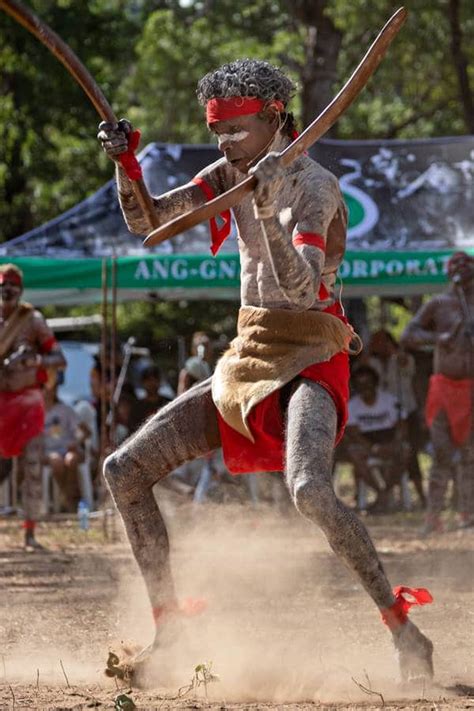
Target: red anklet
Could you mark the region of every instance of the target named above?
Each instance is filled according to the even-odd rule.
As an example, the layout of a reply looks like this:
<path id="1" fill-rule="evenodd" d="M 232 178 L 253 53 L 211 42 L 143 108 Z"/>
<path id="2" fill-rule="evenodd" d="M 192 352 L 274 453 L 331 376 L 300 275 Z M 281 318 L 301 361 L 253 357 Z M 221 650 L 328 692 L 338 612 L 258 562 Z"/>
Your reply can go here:
<path id="1" fill-rule="evenodd" d="M 416 589 L 403 586 L 399 586 L 393 589 L 393 593 L 395 597 L 395 601 L 392 606 L 381 610 L 382 621 L 392 630 L 406 623 L 408 617 L 408 613 L 411 607 L 417 605 L 424 605 L 433 602 L 433 597 L 427 589 L 423 588 Z M 411 599 L 407 599 L 404 595 L 408 595 Z"/>
<path id="2" fill-rule="evenodd" d="M 162 624 L 168 619 L 173 616 L 192 617 L 201 614 L 207 607 L 207 602 L 205 599 L 195 598 L 186 598 L 180 602 L 174 601 L 158 606 L 152 608 L 153 617 L 156 625 Z"/>

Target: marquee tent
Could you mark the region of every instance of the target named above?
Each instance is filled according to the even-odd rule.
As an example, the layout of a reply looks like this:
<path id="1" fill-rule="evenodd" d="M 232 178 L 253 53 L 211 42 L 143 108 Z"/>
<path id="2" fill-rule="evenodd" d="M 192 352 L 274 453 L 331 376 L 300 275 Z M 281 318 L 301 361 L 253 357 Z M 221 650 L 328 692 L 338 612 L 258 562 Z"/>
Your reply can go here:
<path id="1" fill-rule="evenodd" d="M 374 295 L 399 296 L 428 293 L 442 289 L 446 280 L 446 264 L 452 252 L 461 249 L 474 253 L 474 136 L 406 141 L 348 141 L 322 140 L 310 151 L 314 157 L 338 176 L 350 216 L 346 257 L 338 273 L 346 296 Z M 95 193 L 63 214 L 27 233 L 0 245 L 0 262 L 13 261 L 25 271 L 26 296 L 39 306 L 48 303 L 85 303 L 99 301 L 103 259 L 107 260 L 109 271 L 113 256 L 117 261 L 118 298 L 122 300 L 153 297 L 171 299 L 237 299 L 239 290 L 239 263 L 235 228 L 215 259 L 210 255 L 208 226 L 203 224 L 152 249 L 143 248 L 141 238 L 128 232 L 118 206 L 115 184 L 112 179 Z M 159 194 L 183 183 L 219 156 L 217 148 L 209 145 L 178 145 L 154 143 L 147 146 L 139 156 L 150 192 Z"/>

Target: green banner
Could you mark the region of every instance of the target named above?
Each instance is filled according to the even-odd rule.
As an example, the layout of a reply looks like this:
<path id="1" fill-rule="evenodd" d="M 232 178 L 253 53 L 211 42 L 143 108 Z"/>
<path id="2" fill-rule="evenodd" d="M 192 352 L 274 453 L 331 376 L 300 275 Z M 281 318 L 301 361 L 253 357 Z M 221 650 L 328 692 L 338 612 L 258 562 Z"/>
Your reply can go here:
<path id="1" fill-rule="evenodd" d="M 345 284 L 358 286 L 371 285 L 379 287 L 401 285 L 432 285 L 441 284 L 447 281 L 447 263 L 455 250 L 443 250 L 439 251 L 401 252 L 397 251 L 379 252 L 356 252 L 348 251 L 339 269 L 339 275 Z M 465 251 L 474 254 L 474 247 Z"/>
<path id="2" fill-rule="evenodd" d="M 117 288 L 150 291 L 155 290 L 180 289 L 238 288 L 240 283 L 240 263 L 238 254 L 226 254 L 216 257 L 197 255 L 149 255 L 117 258 Z M 346 285 L 377 287 L 403 285 L 427 285 L 443 284 L 446 280 L 446 266 L 452 250 L 423 252 L 347 252 L 338 274 Z M 8 261 L 16 263 L 24 272 L 25 284 L 29 290 L 74 290 L 101 289 L 102 260 L 97 258 L 70 260 L 29 257 L 8 259 L 0 257 L 0 263 Z M 109 286 L 112 260 L 107 258 Z M 467 252 L 474 254 L 474 247 Z"/>

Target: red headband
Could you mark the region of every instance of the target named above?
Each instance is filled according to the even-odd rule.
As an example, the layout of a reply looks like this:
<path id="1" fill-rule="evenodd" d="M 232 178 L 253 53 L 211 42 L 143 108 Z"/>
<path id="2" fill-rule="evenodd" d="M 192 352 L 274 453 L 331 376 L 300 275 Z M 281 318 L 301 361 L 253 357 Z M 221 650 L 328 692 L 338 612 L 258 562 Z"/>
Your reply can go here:
<path id="1" fill-rule="evenodd" d="M 448 275 L 452 269 L 460 262 L 468 262 L 472 260 L 474 261 L 474 257 L 473 257 L 465 252 L 459 251 L 452 254 L 447 264 Z"/>
<path id="2" fill-rule="evenodd" d="M 255 114 L 261 112 L 265 106 L 275 107 L 280 112 L 284 112 L 284 104 L 279 100 L 274 99 L 269 101 L 253 97 L 245 97 L 235 96 L 226 98 L 214 98 L 209 100 L 206 105 L 206 115 L 207 123 L 210 124 L 220 121 L 224 121 L 233 118 L 237 116 Z"/>
<path id="3" fill-rule="evenodd" d="M 13 284 L 17 286 L 22 287 L 23 286 L 23 282 L 21 277 L 14 269 L 8 269 L 0 273 L 0 285 L 8 281 Z"/>

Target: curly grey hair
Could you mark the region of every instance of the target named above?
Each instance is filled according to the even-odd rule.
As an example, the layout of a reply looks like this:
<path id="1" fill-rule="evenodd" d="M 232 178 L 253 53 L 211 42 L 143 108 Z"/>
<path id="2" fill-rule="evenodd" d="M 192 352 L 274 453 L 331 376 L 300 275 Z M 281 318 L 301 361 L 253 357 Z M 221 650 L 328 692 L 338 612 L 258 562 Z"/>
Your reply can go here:
<path id="1" fill-rule="evenodd" d="M 296 88 L 293 82 L 278 68 L 263 60 L 240 59 L 222 66 L 207 74 L 198 82 L 197 95 L 199 103 L 205 105 L 211 98 L 224 98 L 234 96 L 256 97 L 265 100 L 276 99 L 282 101 L 285 107 L 295 92 Z"/>

